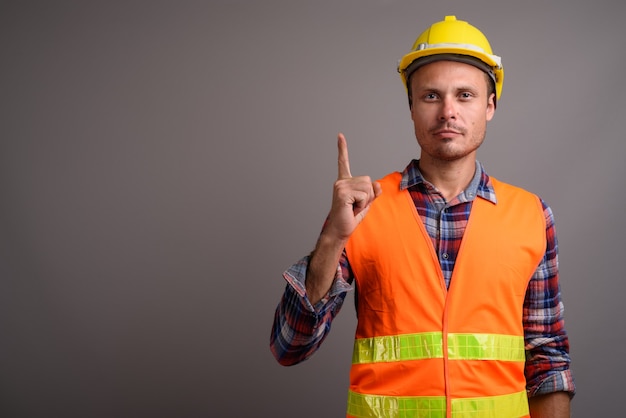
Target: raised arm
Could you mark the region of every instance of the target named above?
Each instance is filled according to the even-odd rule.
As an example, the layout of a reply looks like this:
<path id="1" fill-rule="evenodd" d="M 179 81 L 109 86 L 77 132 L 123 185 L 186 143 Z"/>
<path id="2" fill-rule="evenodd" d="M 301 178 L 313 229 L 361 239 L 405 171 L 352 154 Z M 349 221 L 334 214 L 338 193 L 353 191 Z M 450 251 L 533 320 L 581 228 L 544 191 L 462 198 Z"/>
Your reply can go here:
<path id="1" fill-rule="evenodd" d="M 338 262 L 347 241 L 356 227 L 367 213 L 372 202 L 381 192 L 381 186 L 366 176 L 353 177 L 350 170 L 347 142 L 343 134 L 338 134 L 338 176 L 334 186 L 332 204 L 328 219 L 318 240 L 310 261 L 306 281 L 306 293 L 313 306 L 328 292 L 332 285 L 337 269 Z"/>
<path id="2" fill-rule="evenodd" d="M 372 183 L 369 177 L 351 177 L 347 146 L 344 135 L 338 134 L 338 177 L 334 187 L 332 206 L 314 252 L 293 265 L 283 275 L 288 283 L 282 298 L 276 309 L 270 340 L 270 348 L 274 356 L 280 364 L 289 365 L 300 363 L 310 357 L 321 345 L 328 333 L 333 319 L 339 312 L 346 294 L 350 287 L 352 276 L 348 261 L 343 253 L 345 243 L 356 227 L 366 214 L 370 204 L 382 192 L 379 183 Z M 334 286 L 334 292 L 329 293 Z"/>

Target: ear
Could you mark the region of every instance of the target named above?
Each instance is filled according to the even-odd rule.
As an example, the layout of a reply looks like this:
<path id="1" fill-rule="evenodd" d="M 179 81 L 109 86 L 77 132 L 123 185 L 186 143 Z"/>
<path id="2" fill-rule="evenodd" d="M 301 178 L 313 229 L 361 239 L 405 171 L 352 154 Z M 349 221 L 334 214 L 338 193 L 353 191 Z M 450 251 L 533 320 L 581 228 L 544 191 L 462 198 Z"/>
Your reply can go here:
<path id="1" fill-rule="evenodd" d="M 495 113 L 496 105 L 496 100 L 495 93 L 491 93 L 488 99 L 486 110 L 486 120 L 489 121 L 492 119 Z"/>
<path id="2" fill-rule="evenodd" d="M 409 108 L 409 110 L 412 116 L 413 108 L 413 101 L 412 82 L 412 78 L 413 74 L 411 74 L 407 80 L 406 83 L 407 96 Z"/>

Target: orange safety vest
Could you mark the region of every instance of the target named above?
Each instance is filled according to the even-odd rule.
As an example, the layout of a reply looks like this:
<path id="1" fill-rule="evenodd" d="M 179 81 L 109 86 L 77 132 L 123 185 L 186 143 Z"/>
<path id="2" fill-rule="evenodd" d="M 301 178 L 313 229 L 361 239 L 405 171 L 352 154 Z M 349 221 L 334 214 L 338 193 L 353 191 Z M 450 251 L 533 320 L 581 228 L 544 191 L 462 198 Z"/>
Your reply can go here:
<path id="1" fill-rule="evenodd" d="M 345 248 L 354 273 L 358 298 L 357 309 L 358 320 L 350 378 L 347 417 L 482 417 L 529 417 L 524 371 L 525 357 L 522 311 L 527 285 L 546 250 L 545 221 L 541 202 L 535 195 L 492 178 L 498 204 L 479 198 L 475 198 L 448 290 L 430 238 L 407 190 L 399 190 L 401 173 L 393 173 L 381 180 L 383 192 L 372 205 L 368 214 L 354 232 Z"/>

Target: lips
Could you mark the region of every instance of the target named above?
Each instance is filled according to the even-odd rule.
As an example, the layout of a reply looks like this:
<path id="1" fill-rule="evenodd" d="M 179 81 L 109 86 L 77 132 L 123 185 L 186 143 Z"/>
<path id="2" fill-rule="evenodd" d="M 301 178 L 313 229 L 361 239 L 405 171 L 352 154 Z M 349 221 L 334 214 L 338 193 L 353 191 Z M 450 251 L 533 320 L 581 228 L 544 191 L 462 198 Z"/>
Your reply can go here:
<path id="1" fill-rule="evenodd" d="M 434 129 L 430 131 L 433 135 L 442 136 L 450 136 L 463 135 L 466 131 L 460 127 L 456 126 L 439 126 Z"/>
<path id="2" fill-rule="evenodd" d="M 437 130 L 433 132 L 433 136 L 442 139 L 448 140 L 456 138 L 462 135 L 462 133 L 456 130 L 444 129 L 442 130 Z"/>

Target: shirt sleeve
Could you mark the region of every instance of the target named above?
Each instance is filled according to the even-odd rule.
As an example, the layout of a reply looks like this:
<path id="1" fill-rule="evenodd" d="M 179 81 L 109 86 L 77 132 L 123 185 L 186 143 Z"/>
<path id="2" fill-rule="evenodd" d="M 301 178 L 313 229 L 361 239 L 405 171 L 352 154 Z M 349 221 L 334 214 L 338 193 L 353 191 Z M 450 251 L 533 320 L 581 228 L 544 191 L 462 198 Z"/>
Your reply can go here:
<path id="1" fill-rule="evenodd" d="M 344 252 L 340 260 L 332 287 L 322 300 L 313 306 L 306 295 L 305 282 L 310 256 L 306 256 L 293 265 L 282 274 L 287 283 L 281 299 L 276 309 L 270 339 L 270 348 L 274 356 L 279 363 L 286 366 L 297 364 L 307 359 L 314 354 L 324 341 L 330 330 L 332 322 L 341 309 L 347 292 L 351 290 L 352 275 Z"/>
<path id="2" fill-rule="evenodd" d="M 574 378 L 570 369 L 569 340 L 564 325 L 564 305 L 561 298 L 558 267 L 558 247 L 553 214 L 550 208 L 542 201 L 546 223 L 546 234 L 547 242 L 545 254 L 529 283 L 523 308 L 523 317 L 525 338 L 526 358 L 525 374 L 527 382 L 527 393 L 532 396 L 562 391 L 569 392 L 570 396 L 574 396 L 575 392 Z"/>

